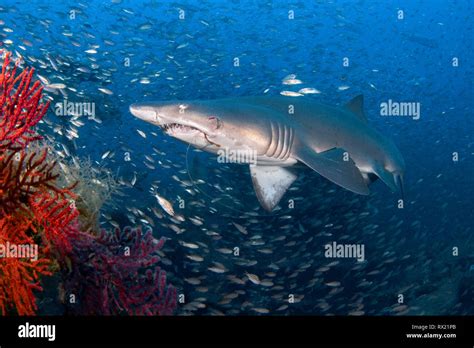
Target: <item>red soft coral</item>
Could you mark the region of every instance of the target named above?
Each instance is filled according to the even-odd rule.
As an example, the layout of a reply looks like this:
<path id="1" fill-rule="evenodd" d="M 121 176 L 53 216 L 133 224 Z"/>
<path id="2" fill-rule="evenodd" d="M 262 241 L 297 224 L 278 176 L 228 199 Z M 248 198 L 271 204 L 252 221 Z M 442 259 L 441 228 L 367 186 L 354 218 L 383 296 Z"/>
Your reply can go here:
<path id="1" fill-rule="evenodd" d="M 30 142 L 40 138 L 32 128 L 43 118 L 49 106 L 49 102 L 45 103 L 41 103 L 42 92 L 43 88 L 38 80 L 32 86 L 31 83 L 34 69 L 24 69 L 21 73 L 17 75 L 17 65 L 10 69 L 10 54 L 7 52 L 0 76 L 0 150 L 23 148 Z"/>
<path id="2" fill-rule="evenodd" d="M 34 315 L 37 309 L 36 299 L 33 290 L 41 291 L 40 281 L 40 277 L 46 275 L 50 275 L 49 269 L 53 263 L 49 258 L 42 257 L 35 260 L 12 257 L 3 257 L 0 262 L 0 314 L 4 315 L 8 313 L 15 312 L 19 315 Z M 31 246 L 35 244 L 34 239 L 28 236 L 28 231 L 30 228 L 30 222 L 26 219 L 3 217 L 0 221 L 0 243 L 5 249 L 7 245 L 27 245 Z"/>
<path id="3" fill-rule="evenodd" d="M 50 274 L 49 270 L 53 263 L 51 256 L 55 241 L 61 233 L 61 227 L 68 230 L 70 222 L 77 215 L 69 211 L 67 217 L 64 211 L 65 205 L 70 205 L 69 198 L 72 194 L 66 189 L 56 188 L 55 183 L 57 176 L 54 171 L 55 163 L 48 163 L 46 150 L 40 153 L 25 149 L 29 143 L 41 138 L 33 128 L 45 114 L 50 103 L 41 103 L 42 91 L 39 82 L 31 84 L 33 70 L 26 69 L 17 75 L 17 65 L 10 67 L 10 57 L 7 53 L 0 75 L 0 244 L 4 249 L 9 245 L 38 247 L 38 260 L 32 260 L 16 257 L 1 257 L 0 262 L 0 310 L 1 314 L 12 313 L 23 315 L 30 315 L 35 313 L 37 309 L 34 290 L 41 290 L 40 283 L 41 276 Z"/>
<path id="4" fill-rule="evenodd" d="M 30 208 L 33 214 L 33 218 L 35 222 L 34 229 L 41 233 L 44 243 L 50 247 L 57 256 L 63 256 L 71 251 L 71 239 L 78 232 L 77 223 L 77 218 L 79 214 L 75 206 L 73 198 L 76 197 L 67 190 L 57 191 L 52 192 L 41 192 L 34 195 L 30 198 Z"/>

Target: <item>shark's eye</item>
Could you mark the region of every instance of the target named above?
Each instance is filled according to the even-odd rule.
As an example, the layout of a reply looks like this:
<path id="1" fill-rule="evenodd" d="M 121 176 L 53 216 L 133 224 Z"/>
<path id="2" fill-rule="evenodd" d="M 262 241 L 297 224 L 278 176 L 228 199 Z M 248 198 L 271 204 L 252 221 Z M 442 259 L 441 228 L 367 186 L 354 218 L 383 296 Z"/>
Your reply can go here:
<path id="1" fill-rule="evenodd" d="M 216 116 L 209 116 L 208 119 L 215 127 L 217 129 L 221 127 L 222 125 L 222 121 Z"/>

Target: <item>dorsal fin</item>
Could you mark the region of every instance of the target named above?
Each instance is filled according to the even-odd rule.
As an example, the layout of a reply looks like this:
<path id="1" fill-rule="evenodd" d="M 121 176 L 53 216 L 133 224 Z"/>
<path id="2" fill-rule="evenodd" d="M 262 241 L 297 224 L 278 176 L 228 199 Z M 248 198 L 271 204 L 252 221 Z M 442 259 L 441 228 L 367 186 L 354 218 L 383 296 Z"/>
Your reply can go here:
<path id="1" fill-rule="evenodd" d="M 363 96 L 362 94 L 355 97 L 346 104 L 345 107 L 365 122 L 367 122 L 367 119 L 365 114 L 363 110 Z"/>

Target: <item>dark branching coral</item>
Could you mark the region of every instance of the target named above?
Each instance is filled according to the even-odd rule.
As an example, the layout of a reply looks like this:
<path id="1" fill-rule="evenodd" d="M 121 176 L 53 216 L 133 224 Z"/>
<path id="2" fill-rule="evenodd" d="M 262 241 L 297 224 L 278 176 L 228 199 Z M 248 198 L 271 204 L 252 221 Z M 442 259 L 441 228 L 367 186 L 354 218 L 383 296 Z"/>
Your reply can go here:
<path id="1" fill-rule="evenodd" d="M 68 303 L 72 313 L 89 315 L 94 314 L 116 315 L 120 314 L 141 315 L 171 315 L 176 307 L 176 291 L 174 287 L 166 285 L 166 274 L 158 265 L 160 260 L 158 253 L 164 243 L 164 239 L 156 240 L 149 231 L 143 235 L 140 228 L 134 229 L 127 227 L 122 231 L 117 228 L 112 232 L 103 230 L 98 237 L 87 234 L 77 235 L 70 258 L 62 269 L 67 270 L 64 276 L 64 289 L 67 303 L 71 295 L 82 300 L 75 304 Z"/>

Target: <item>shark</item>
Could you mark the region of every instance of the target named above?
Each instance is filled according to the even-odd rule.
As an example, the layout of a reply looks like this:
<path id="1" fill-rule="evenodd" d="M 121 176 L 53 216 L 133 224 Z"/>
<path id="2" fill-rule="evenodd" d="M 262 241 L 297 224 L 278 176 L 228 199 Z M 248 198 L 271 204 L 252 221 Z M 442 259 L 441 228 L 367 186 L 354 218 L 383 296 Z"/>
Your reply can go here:
<path id="1" fill-rule="evenodd" d="M 135 117 L 159 127 L 168 135 L 204 151 L 216 154 L 225 153 L 250 153 L 253 160 L 248 163 L 253 186 L 258 200 L 265 210 L 272 211 L 278 204 L 288 189 L 298 177 L 298 166 L 305 165 L 335 184 L 356 194 L 366 195 L 370 193 L 369 186 L 378 178 L 394 192 L 399 191 L 403 198 L 403 180 L 405 165 L 402 155 L 394 143 L 370 125 L 365 114 L 362 95 L 358 95 L 343 106 L 334 106 L 321 103 L 310 97 L 264 96 L 227 98 L 210 100 L 187 100 L 148 102 L 135 103 L 130 106 L 130 111 Z"/>

